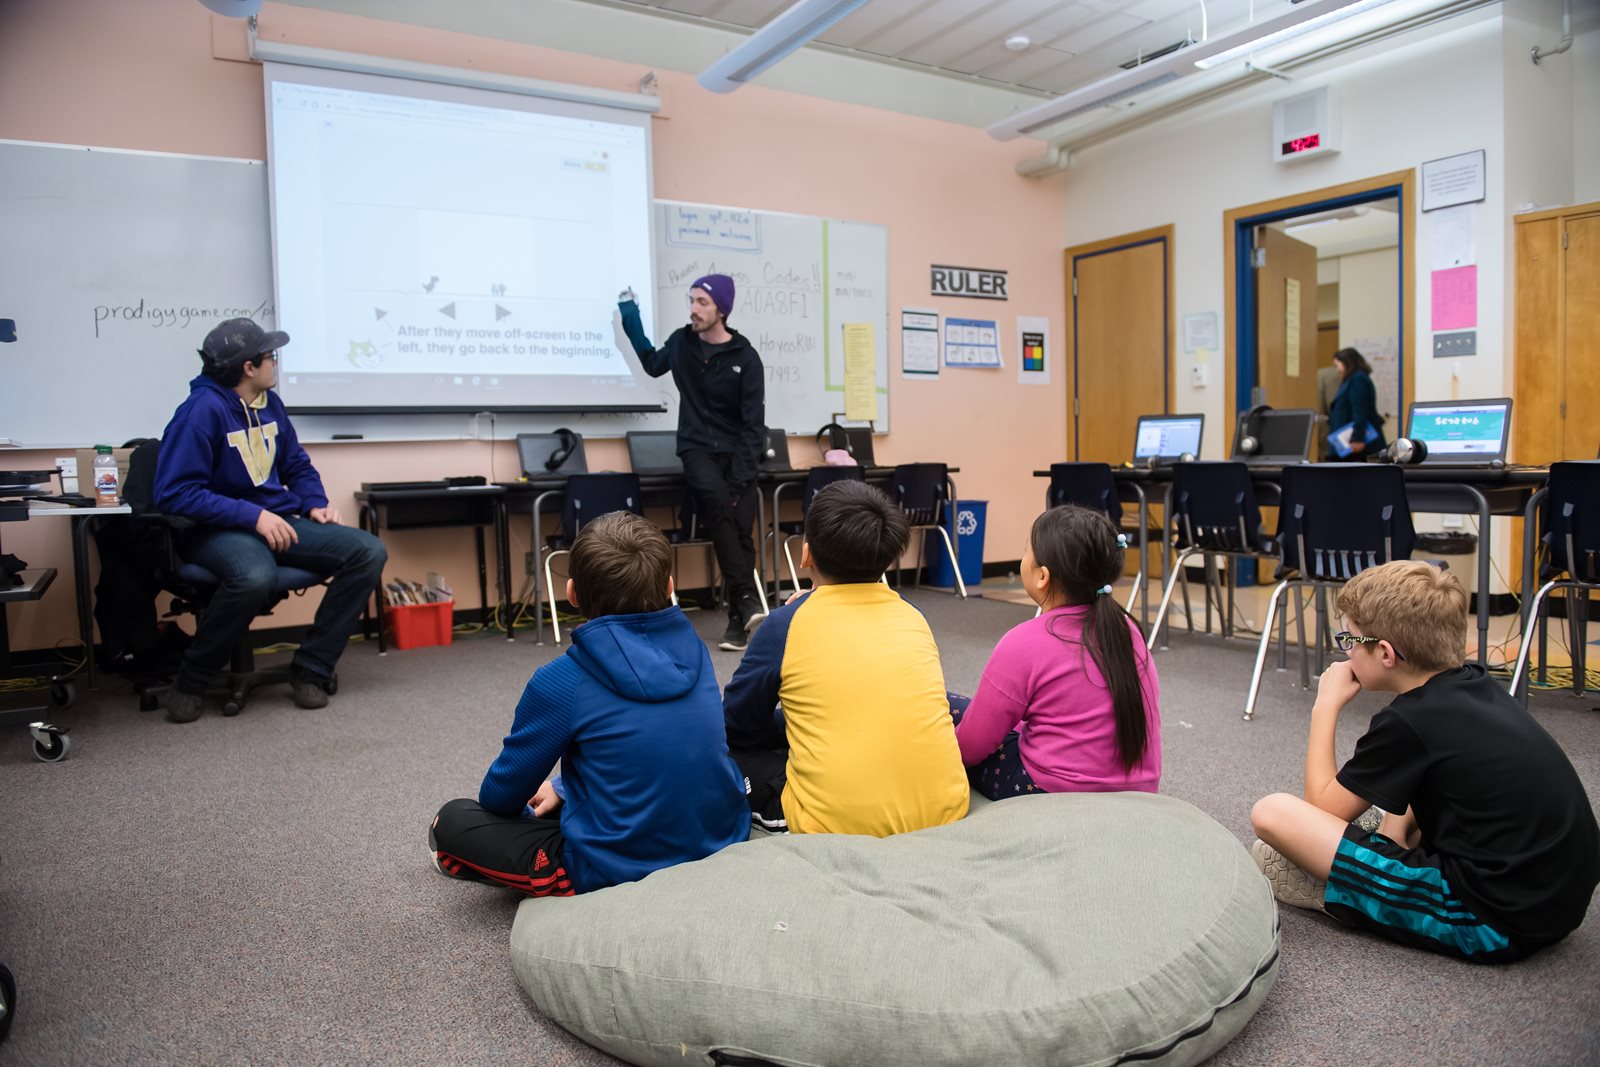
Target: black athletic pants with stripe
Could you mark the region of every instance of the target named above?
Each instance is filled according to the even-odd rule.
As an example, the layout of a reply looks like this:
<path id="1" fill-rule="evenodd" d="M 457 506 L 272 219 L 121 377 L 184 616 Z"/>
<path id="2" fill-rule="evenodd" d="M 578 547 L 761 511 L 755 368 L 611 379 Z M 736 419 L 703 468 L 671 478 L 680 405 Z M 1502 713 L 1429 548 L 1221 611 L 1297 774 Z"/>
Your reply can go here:
<path id="1" fill-rule="evenodd" d="M 563 860 L 564 841 L 558 819 L 531 817 L 507 817 L 491 813 L 472 799 L 457 799 L 444 804 L 430 827 L 429 841 L 441 869 L 452 877 L 485 882 L 514 889 L 530 896 L 566 896 L 575 893 Z"/>

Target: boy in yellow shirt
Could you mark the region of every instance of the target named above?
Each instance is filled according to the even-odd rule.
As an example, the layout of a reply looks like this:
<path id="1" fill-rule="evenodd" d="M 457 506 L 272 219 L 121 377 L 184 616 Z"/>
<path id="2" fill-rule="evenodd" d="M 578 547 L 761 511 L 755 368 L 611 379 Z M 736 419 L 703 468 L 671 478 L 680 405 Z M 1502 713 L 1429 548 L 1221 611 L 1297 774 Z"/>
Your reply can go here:
<path id="1" fill-rule="evenodd" d="M 723 694 L 730 752 L 745 775 L 754 823 L 771 831 L 887 835 L 950 823 L 967 814 L 969 787 L 954 734 L 937 646 L 923 616 L 879 579 L 907 548 L 910 533 L 905 515 L 882 492 L 861 482 L 843 481 L 820 490 L 808 510 L 801 563 L 815 574 L 814 589 L 772 613 L 753 637 L 742 662 Z"/>

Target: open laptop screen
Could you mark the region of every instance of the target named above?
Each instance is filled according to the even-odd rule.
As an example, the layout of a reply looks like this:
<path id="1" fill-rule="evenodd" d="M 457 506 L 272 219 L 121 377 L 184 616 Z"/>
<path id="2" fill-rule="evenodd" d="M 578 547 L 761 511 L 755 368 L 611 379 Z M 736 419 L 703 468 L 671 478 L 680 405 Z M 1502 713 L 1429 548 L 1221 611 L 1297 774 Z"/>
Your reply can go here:
<path id="1" fill-rule="evenodd" d="M 1511 399 L 1500 399 L 1465 401 L 1417 402 L 1411 406 L 1407 437 L 1427 443 L 1429 463 L 1487 463 L 1505 456 Z"/>
<path id="2" fill-rule="evenodd" d="M 1202 414 L 1183 415 L 1141 416 L 1138 421 L 1134 457 L 1135 461 L 1176 458 L 1186 453 L 1199 456 L 1204 419 Z"/>

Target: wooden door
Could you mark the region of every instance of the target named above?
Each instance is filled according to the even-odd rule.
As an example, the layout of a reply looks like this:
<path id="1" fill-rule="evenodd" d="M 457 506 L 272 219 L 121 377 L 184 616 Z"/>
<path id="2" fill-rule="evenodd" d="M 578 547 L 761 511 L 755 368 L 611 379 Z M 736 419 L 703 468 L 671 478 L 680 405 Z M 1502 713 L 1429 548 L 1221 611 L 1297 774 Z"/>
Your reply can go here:
<path id="1" fill-rule="evenodd" d="M 1257 267 L 1255 272 L 1257 289 L 1257 385 L 1263 389 L 1265 402 L 1276 408 L 1318 408 L 1317 271 L 1317 248 L 1266 225 L 1256 231 Z M 1296 307 L 1289 308 L 1290 293 L 1295 295 Z"/>
<path id="2" fill-rule="evenodd" d="M 1069 399 L 1071 405 L 1069 453 L 1075 460 L 1117 463 L 1130 459 L 1138 416 L 1168 412 L 1170 234 L 1156 236 L 1141 234 L 1067 250 L 1073 370 Z"/>
<path id="3" fill-rule="evenodd" d="M 1564 458 L 1563 423 L 1559 409 L 1565 376 L 1560 353 L 1561 257 L 1561 218 L 1547 218 L 1516 225 L 1515 312 L 1515 373 L 1512 458 L 1518 463 L 1543 465 Z"/>
<path id="4" fill-rule="evenodd" d="M 1564 428 L 1561 459 L 1576 460 L 1595 459 L 1600 452 L 1600 376 L 1600 214 L 1565 219 L 1565 258 L 1564 303 L 1562 328 L 1564 344 Z"/>

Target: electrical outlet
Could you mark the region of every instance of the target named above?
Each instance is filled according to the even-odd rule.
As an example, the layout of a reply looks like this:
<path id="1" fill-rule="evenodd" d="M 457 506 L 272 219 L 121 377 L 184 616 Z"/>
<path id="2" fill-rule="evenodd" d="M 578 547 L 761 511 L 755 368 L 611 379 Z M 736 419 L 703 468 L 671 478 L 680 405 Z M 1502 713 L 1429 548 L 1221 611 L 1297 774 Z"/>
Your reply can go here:
<path id="1" fill-rule="evenodd" d="M 1196 388 L 1202 388 L 1208 386 L 1208 368 L 1206 364 L 1198 363 L 1191 368 L 1191 385 Z"/>
<path id="2" fill-rule="evenodd" d="M 56 467 L 60 474 L 63 493 L 76 493 L 78 489 L 77 459 L 74 455 L 64 457 L 56 457 L 54 461 Z"/>
<path id="3" fill-rule="evenodd" d="M 1441 526 L 1446 529 L 1459 529 L 1464 528 L 1465 522 L 1464 517 L 1460 515 L 1444 515 L 1441 520 Z"/>

